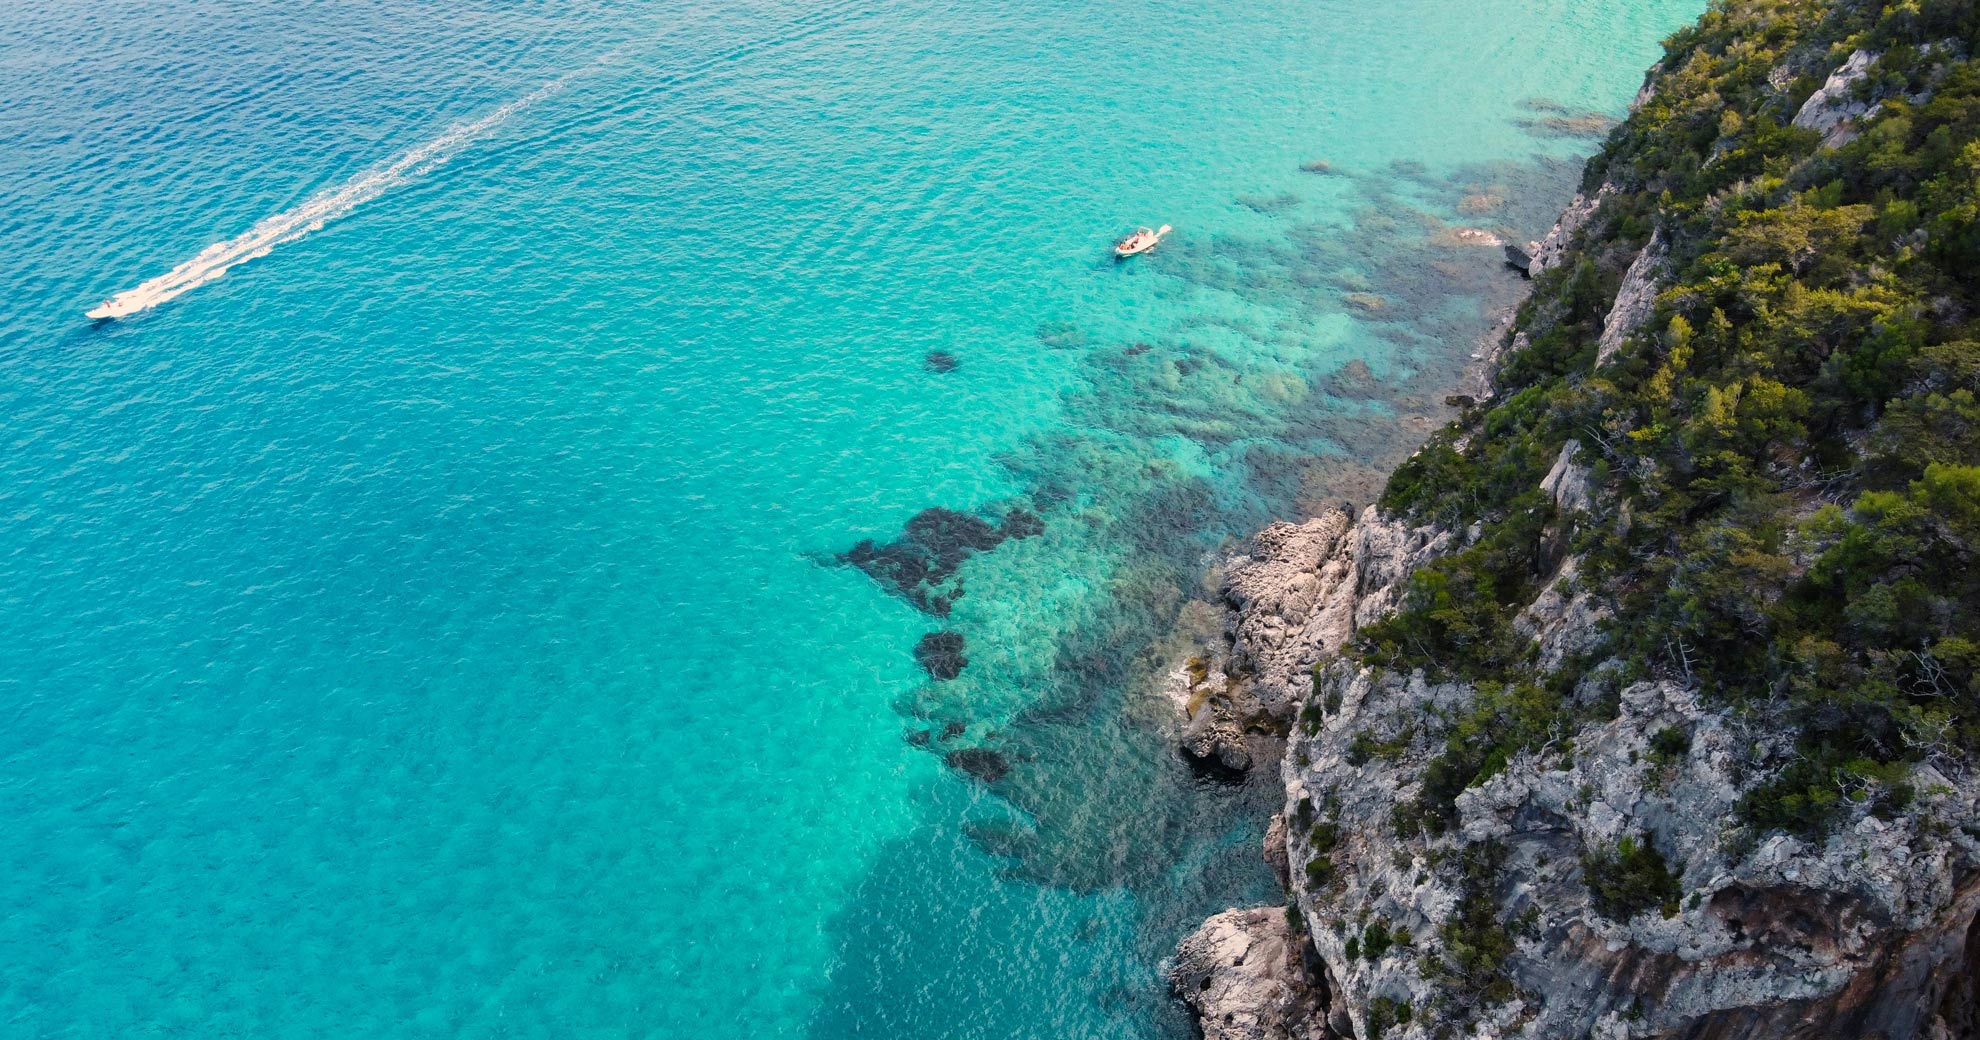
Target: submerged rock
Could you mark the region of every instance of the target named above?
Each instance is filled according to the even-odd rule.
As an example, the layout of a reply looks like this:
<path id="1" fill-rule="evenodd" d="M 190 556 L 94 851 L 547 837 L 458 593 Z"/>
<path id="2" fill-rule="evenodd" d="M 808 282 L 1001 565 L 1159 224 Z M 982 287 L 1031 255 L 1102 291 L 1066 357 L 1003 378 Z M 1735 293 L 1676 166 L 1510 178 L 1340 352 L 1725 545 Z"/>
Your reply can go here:
<path id="1" fill-rule="evenodd" d="M 1604 136 L 1618 125 L 1618 120 L 1603 113 L 1587 112 L 1581 113 L 1551 115 L 1539 118 L 1524 118 L 1516 121 L 1523 131 L 1536 136 L 1562 138 L 1591 138 Z"/>
<path id="2" fill-rule="evenodd" d="M 929 371 L 939 374 L 945 374 L 955 372 L 960 364 L 959 360 L 954 354 L 943 351 L 931 351 L 925 355 L 924 364 Z"/>
<path id="3" fill-rule="evenodd" d="M 1044 530 L 1043 520 L 1031 511 L 1020 508 L 1014 508 L 1006 513 L 1002 521 L 1001 531 L 1006 539 L 1022 539 L 1041 535 Z"/>
<path id="4" fill-rule="evenodd" d="M 964 653 L 965 637 L 959 632 L 932 632 L 923 635 L 915 647 L 914 654 L 918 663 L 937 681 L 946 681 L 956 679 L 968 664 L 968 660 Z"/>
<path id="5" fill-rule="evenodd" d="M 909 520 L 898 539 L 883 544 L 867 538 L 836 557 L 838 562 L 858 568 L 881 585 L 933 616 L 946 617 L 964 590 L 956 572 L 972 554 L 994 549 L 1006 540 L 1032 537 L 1043 532 L 1043 520 L 1026 509 L 1009 510 L 997 525 L 972 514 L 937 507 L 924 510 Z"/>
<path id="6" fill-rule="evenodd" d="M 1457 208 L 1459 213 L 1470 216 L 1480 216 L 1498 213 L 1506 208 L 1508 198 L 1502 191 L 1494 189 L 1486 189 L 1468 193 L 1459 200 Z"/>
<path id="7" fill-rule="evenodd" d="M 1066 322 L 1042 322 L 1035 329 L 1036 338 L 1043 344 L 1054 349 L 1069 349 L 1085 346 L 1088 340 L 1085 333 L 1072 323 Z"/>
<path id="8" fill-rule="evenodd" d="M 943 758 L 949 766 L 987 783 L 997 782 L 1009 773 L 1009 763 L 1005 756 L 994 750 L 983 748 L 967 748 L 948 752 Z"/>
<path id="9" fill-rule="evenodd" d="M 1241 205 L 1263 215 L 1277 215 L 1297 208 L 1302 202 L 1300 197 L 1289 192 L 1283 192 L 1272 195 L 1239 195 L 1236 201 Z"/>
<path id="10" fill-rule="evenodd" d="M 1370 366 L 1362 359 L 1354 358 L 1323 380 L 1322 385 L 1326 392 L 1333 396 L 1345 399 L 1368 399 L 1378 395 L 1382 388 Z"/>
<path id="11" fill-rule="evenodd" d="M 1375 314 L 1383 312 L 1389 309 L 1389 301 L 1384 297 L 1378 294 L 1366 292 L 1351 292 L 1343 295 L 1343 302 L 1367 314 Z"/>
<path id="12" fill-rule="evenodd" d="M 1443 239 L 1455 245 L 1491 248 L 1506 246 L 1505 240 L 1488 230 L 1472 227 L 1458 227 L 1449 230 Z"/>

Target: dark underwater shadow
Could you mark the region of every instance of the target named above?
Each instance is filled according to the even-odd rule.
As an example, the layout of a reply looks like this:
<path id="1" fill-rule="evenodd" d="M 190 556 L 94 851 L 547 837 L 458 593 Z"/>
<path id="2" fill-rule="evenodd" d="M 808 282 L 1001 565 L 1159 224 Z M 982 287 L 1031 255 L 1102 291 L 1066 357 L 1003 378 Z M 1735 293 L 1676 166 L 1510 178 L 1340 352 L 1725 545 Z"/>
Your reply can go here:
<path id="1" fill-rule="evenodd" d="M 1445 398 L 1469 390 L 1477 354 L 1523 287 L 1491 241 L 1523 242 L 1544 232 L 1579 176 L 1575 163 L 1539 157 L 1435 172 L 1413 164 L 1376 174 L 1331 171 L 1350 183 L 1358 203 L 1346 224 L 1302 221 L 1297 207 L 1274 196 L 1250 207 L 1285 219 L 1274 236 L 1195 235 L 1167 244 L 1135 276 L 1168 280 L 1202 306 L 1180 321 L 1113 343 L 1062 319 L 1037 324 L 1040 349 L 1083 351 L 1090 379 L 1066 400 L 1067 423 L 1001 460 L 1021 501 L 928 504 L 975 511 L 987 523 L 1015 508 L 1039 519 L 1043 536 L 984 545 L 940 575 L 962 590 L 980 568 L 1008 566 L 1006 545 L 1049 543 L 1056 525 L 1074 525 L 1118 550 L 1098 604 L 1055 638 L 1048 677 L 989 698 L 998 676 L 975 663 L 955 681 L 934 681 L 899 705 L 909 739 L 946 759 L 958 775 L 934 791 L 925 824 L 883 850 L 846 908 L 829 925 L 838 960 L 810 1030 L 817 1037 L 1191 1036 L 1158 970 L 1176 942 L 1217 909 L 1282 899 L 1258 854 L 1261 825 L 1282 797 L 1274 764 L 1233 785 L 1195 776 L 1175 750 L 1173 707 L 1153 691 L 1176 660 L 1178 622 L 1217 615 L 1203 573 L 1216 554 L 1269 520 L 1310 515 L 1327 499 L 1371 502 L 1387 473 L 1453 413 Z M 995 660 L 990 636 L 946 617 L 946 600 L 904 595 L 936 623 L 960 628 L 971 662 Z M 1315 340 L 1312 328 L 1349 326 L 1351 349 Z M 1173 463 L 1178 443 L 1208 462 L 1196 471 Z"/>

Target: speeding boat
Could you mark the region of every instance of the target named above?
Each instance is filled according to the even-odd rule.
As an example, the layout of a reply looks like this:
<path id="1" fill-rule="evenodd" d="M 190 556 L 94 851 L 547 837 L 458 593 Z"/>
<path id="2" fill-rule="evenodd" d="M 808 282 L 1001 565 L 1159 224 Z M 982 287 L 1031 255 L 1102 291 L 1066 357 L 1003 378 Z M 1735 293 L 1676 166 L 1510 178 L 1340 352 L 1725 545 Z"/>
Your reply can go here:
<path id="1" fill-rule="evenodd" d="M 1155 231 L 1144 226 L 1118 242 L 1115 247 L 1115 257 L 1122 259 L 1148 251 L 1155 247 L 1163 237 L 1172 230 L 1171 226 L 1165 224 Z"/>

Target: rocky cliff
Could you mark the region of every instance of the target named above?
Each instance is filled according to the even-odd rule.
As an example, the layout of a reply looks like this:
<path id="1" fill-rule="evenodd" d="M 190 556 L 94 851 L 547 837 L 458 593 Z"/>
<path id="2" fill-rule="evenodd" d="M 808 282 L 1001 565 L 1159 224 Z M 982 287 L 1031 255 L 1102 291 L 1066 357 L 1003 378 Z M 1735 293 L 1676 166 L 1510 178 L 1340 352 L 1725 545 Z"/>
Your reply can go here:
<path id="1" fill-rule="evenodd" d="M 1980 650 L 1980 599 L 1968 574 L 1980 537 L 1980 440 L 1931 422 L 1979 425 L 1980 348 L 1962 353 L 1980 303 L 1960 244 L 1973 219 L 1922 216 L 1958 183 L 1979 198 L 1974 165 L 1891 181 L 1894 156 L 1976 140 L 1980 113 L 1980 75 L 1967 64 L 1980 28 L 1969 4 L 1883 8 L 1807 2 L 1721 5 L 1670 47 L 1562 222 L 1534 253 L 1535 294 L 1507 335 L 1496 395 L 1437 438 L 1392 481 L 1381 505 L 1268 526 L 1224 566 L 1225 637 L 1175 674 L 1187 752 L 1228 771 L 1269 767 L 1255 735 L 1285 732 L 1285 807 L 1267 841 L 1288 885 L 1288 905 L 1222 913 L 1181 946 L 1171 977 L 1210 1037 L 1932 1037 L 1980 1037 L 1980 733 Z M 1838 375 L 1904 314 L 1917 323 L 1910 353 L 1876 361 L 1916 373 L 1863 389 Z M 1917 302 L 1849 323 L 1845 301 L 1910 290 Z M 1823 319 L 1779 319 L 1824 293 Z M 1845 223 L 1850 239 L 1810 228 Z"/>
<path id="2" fill-rule="evenodd" d="M 1284 769 L 1291 898 L 1317 966 L 1299 972 L 1284 916 L 1276 907 L 1220 916 L 1184 946 L 1176 974 L 1179 989 L 1210 1014 L 1248 1023 L 1242 1031 L 1205 1021 L 1206 1036 L 1295 1037 L 1331 1016 L 1334 1035 L 1584 1037 L 1957 1036 L 1972 1026 L 1971 952 L 1980 900 L 1980 782 L 1917 765 L 1911 781 L 1925 796 L 1888 819 L 1867 811 L 1817 843 L 1786 834 L 1756 836 L 1730 822 L 1771 758 L 1792 751 L 1787 726 L 1713 707 L 1685 684 L 1584 670 L 1575 693 L 1609 716 L 1561 732 L 1455 796 L 1441 829 L 1414 827 L 1453 736 L 1481 699 L 1477 685 L 1391 671 L 1338 656 L 1357 622 L 1376 623 L 1392 606 L 1414 563 L 1464 541 L 1447 531 L 1406 525 L 1371 508 L 1350 525 L 1342 514 L 1270 529 L 1232 566 L 1232 647 L 1260 687 L 1303 690 Z M 1563 661 L 1599 638 L 1600 613 L 1564 573 L 1521 611 L 1539 657 Z M 1236 981 L 1205 966 L 1256 944 L 1275 972 Z M 1296 1010 L 1332 994 L 1323 1013 Z M 1217 986 L 1190 992 L 1191 981 L 1215 977 Z"/>

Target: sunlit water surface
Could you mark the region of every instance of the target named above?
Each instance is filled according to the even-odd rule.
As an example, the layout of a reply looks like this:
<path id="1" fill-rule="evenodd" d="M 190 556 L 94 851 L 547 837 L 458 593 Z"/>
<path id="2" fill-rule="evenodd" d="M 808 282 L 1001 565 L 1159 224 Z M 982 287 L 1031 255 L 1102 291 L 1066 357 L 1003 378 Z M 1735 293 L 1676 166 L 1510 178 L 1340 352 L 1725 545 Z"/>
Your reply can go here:
<path id="1" fill-rule="evenodd" d="M 1160 958 L 1208 911 L 1278 898 L 1255 849 L 1273 789 L 1198 781 L 1171 751 L 1169 709 L 1148 691 L 1203 611 L 1205 569 L 1227 540 L 1339 494 L 1365 502 L 1387 466 L 1438 420 L 1492 314 L 1519 291 L 1496 250 L 1456 239 L 1457 226 L 1534 238 L 1572 190 L 1590 111 L 1619 115 L 1662 36 L 1699 11 L 1700 0 L 1271 0 L 1245 5 L 1136 0 L 658 5 L 59 1 L 0 12 L 0 960 L 0 1032 L 19 1037 L 1175 1037 L 1189 1028 L 1160 980 Z M 885 552 L 917 513 L 937 506 L 1022 535 L 967 555 L 932 597 L 838 562 L 864 538 Z M 146 291 L 167 302 L 120 322 L 91 324 L 84 311 L 256 228 L 212 271 Z M 931 631 L 963 636 L 961 676 L 934 682 L 912 650 Z M 1155 254 L 1117 266 L 1106 243 L 1141 222 L 1178 228 Z"/>

